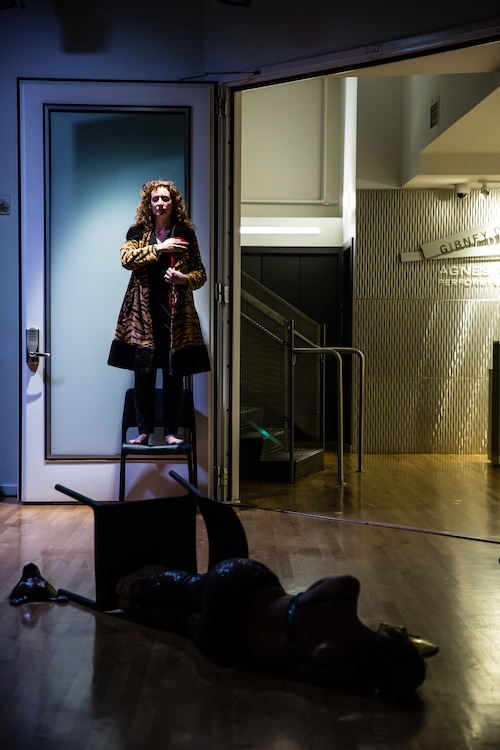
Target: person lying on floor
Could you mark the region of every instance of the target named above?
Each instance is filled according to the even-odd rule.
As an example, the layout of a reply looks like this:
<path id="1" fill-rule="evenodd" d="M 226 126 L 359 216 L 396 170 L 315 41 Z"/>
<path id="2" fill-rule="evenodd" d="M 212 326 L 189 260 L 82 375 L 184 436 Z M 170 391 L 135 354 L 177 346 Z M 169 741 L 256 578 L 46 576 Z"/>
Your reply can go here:
<path id="1" fill-rule="evenodd" d="M 250 559 L 234 558 L 217 564 L 206 573 L 196 574 L 150 566 L 120 580 L 116 587 L 119 607 L 126 612 L 134 612 L 145 623 L 189 638 L 206 657 L 225 666 L 263 671 L 336 687 L 365 691 L 389 701 L 397 701 L 410 694 L 424 682 L 426 672 L 423 655 L 433 655 L 439 649 L 429 642 L 407 635 L 405 631 L 384 624 L 375 632 L 359 619 L 357 612 L 360 582 L 350 575 L 323 578 L 296 596 L 287 593 L 274 573 L 262 563 Z"/>

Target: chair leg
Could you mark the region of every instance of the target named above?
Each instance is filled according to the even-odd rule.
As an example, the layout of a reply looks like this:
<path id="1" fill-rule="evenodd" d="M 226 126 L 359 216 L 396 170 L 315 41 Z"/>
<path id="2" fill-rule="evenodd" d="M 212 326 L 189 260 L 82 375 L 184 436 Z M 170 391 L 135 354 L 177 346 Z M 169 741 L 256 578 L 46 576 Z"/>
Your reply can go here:
<path id="1" fill-rule="evenodd" d="M 192 485 L 197 486 L 196 475 L 196 469 L 194 461 L 193 453 L 191 451 L 188 455 L 188 475 L 189 481 Z"/>
<path id="2" fill-rule="evenodd" d="M 190 456 L 190 460 L 192 465 L 193 473 L 193 477 L 192 484 L 198 489 L 198 463 L 196 445 L 192 451 Z"/>
<path id="3" fill-rule="evenodd" d="M 119 501 L 124 503 L 125 499 L 125 476 L 126 460 L 124 456 L 121 456 L 120 465 L 119 491 Z"/>
<path id="4" fill-rule="evenodd" d="M 99 608 L 96 601 L 89 598 L 64 589 L 58 589 L 58 593 L 67 596 L 70 600 L 82 605 L 99 611 Z"/>

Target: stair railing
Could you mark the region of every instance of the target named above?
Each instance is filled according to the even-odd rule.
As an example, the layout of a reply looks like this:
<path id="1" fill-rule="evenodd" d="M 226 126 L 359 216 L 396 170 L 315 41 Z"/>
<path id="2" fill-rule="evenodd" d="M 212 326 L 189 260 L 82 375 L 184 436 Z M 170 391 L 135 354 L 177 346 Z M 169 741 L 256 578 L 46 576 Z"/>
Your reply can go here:
<path id="1" fill-rule="evenodd" d="M 312 379 L 318 405 L 319 429 L 317 433 L 321 447 L 325 449 L 324 391 L 326 387 L 325 378 L 325 356 L 334 356 L 337 366 L 337 426 L 338 484 L 344 485 L 344 417 L 343 394 L 343 357 L 349 355 L 358 358 L 360 373 L 359 382 L 358 425 L 358 472 L 363 472 L 363 428 L 365 361 L 364 355 L 358 348 L 342 346 L 325 346 L 325 328 L 309 318 L 243 272 L 242 278 L 246 287 L 242 289 L 242 320 L 268 340 L 273 342 L 283 351 L 282 368 L 282 390 L 279 394 L 282 405 L 283 440 L 243 415 L 242 420 L 268 440 L 283 448 L 289 457 L 289 478 L 293 483 L 296 421 L 297 417 L 296 390 L 297 355 L 314 354 L 320 360 L 319 379 Z M 243 307 L 245 302 L 248 311 L 254 310 L 254 317 L 245 313 Z M 297 323 L 310 334 L 311 338 L 297 328 Z M 277 309 L 263 302 L 262 298 L 273 304 Z M 294 316 L 289 318 L 283 316 L 287 312 Z M 252 289 L 260 298 L 253 295 L 248 289 Z M 242 384 L 246 375 L 242 369 Z"/>
<path id="2" fill-rule="evenodd" d="M 263 325 L 244 313 L 245 312 L 241 312 L 241 317 L 248 325 L 258 329 L 260 333 L 277 343 L 281 347 L 285 347 L 286 343 L 282 337 L 278 336 Z M 242 420 L 254 430 L 259 433 L 265 438 L 273 442 L 287 451 L 287 446 L 286 441 L 281 441 L 274 435 L 266 430 L 254 420 L 245 415 L 242 415 Z"/>
<path id="3" fill-rule="evenodd" d="M 282 447 L 282 455 L 288 462 L 290 482 L 294 480 L 295 430 L 299 430 L 306 441 L 313 441 L 323 453 L 325 448 L 324 431 L 324 363 L 319 355 L 316 362 L 292 368 L 290 364 L 294 345 L 299 342 L 303 345 L 318 346 L 323 340 L 323 327 L 294 308 L 251 278 L 251 286 L 257 286 L 258 299 L 243 288 L 241 295 L 241 361 L 242 405 L 241 420 L 243 431 L 246 427 L 263 437 L 268 445 L 275 444 L 275 448 L 267 452 L 274 453 Z M 261 415 L 251 408 L 253 401 L 260 404 Z M 262 298 L 280 308 L 280 312 L 264 303 Z M 285 317 L 281 312 L 293 314 L 295 318 Z M 297 406 L 297 390 L 302 397 Z M 256 419 L 262 415 L 261 425 Z M 305 334 L 312 334 L 314 340 Z"/>
<path id="4" fill-rule="evenodd" d="M 358 416 L 358 472 L 364 472 L 363 463 L 363 406 L 365 357 L 361 350 L 351 347 L 318 347 L 314 346 L 305 348 L 294 348 L 294 354 L 322 354 L 331 355 L 335 357 L 337 364 L 338 379 L 337 380 L 337 409 L 338 413 L 337 436 L 338 474 L 337 484 L 345 485 L 344 472 L 343 447 L 344 443 L 343 414 L 343 371 L 342 354 L 350 354 L 359 357 L 360 366 Z"/>

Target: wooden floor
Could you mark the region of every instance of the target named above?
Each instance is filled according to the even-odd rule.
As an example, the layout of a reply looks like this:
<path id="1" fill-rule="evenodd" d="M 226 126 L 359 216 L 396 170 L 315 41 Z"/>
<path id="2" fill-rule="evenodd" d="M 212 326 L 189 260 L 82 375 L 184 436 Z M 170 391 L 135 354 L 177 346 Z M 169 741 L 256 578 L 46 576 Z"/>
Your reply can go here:
<path id="1" fill-rule="evenodd" d="M 26 562 L 34 561 L 51 584 L 90 595 L 93 590 L 93 515 L 87 507 L 63 505 L 22 506 L 9 499 L 0 504 L 0 746 L 10 750 L 238 750 L 390 750 L 491 750 L 500 746 L 500 469 L 494 469 L 484 456 L 366 456 L 364 474 L 356 473 L 354 457 L 346 457 L 346 485 L 336 485 L 335 458 L 331 456 L 326 470 L 293 486 L 248 484 L 242 488 L 242 504 L 238 511 L 248 536 L 251 555 L 276 569 L 288 591 L 299 591 L 321 576 L 347 572 L 357 575 L 362 583 L 360 613 L 368 624 L 390 621 L 438 642 L 442 651 L 428 662 L 428 676 L 413 706 L 397 708 L 369 699 L 281 679 L 252 675 L 211 665 L 185 640 L 74 605 L 33 604 L 13 608 L 7 600 Z M 200 566 L 204 565 L 206 535 L 199 523 Z"/>

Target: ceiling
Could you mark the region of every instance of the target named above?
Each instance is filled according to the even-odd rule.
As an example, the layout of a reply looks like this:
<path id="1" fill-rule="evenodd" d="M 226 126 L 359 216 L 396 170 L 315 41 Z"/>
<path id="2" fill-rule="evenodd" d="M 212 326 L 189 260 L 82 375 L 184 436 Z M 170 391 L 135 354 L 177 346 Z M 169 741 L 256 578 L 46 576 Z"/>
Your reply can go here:
<path id="1" fill-rule="evenodd" d="M 500 188 L 500 88 L 494 91 L 432 142 L 419 155 L 419 174 L 403 186 L 413 188 L 452 188 L 458 184 L 465 184 L 472 188 L 481 188 L 483 180 L 491 187 Z M 500 72 L 500 41 L 476 46 L 379 65 L 343 74 L 364 77 L 430 75 Z"/>

